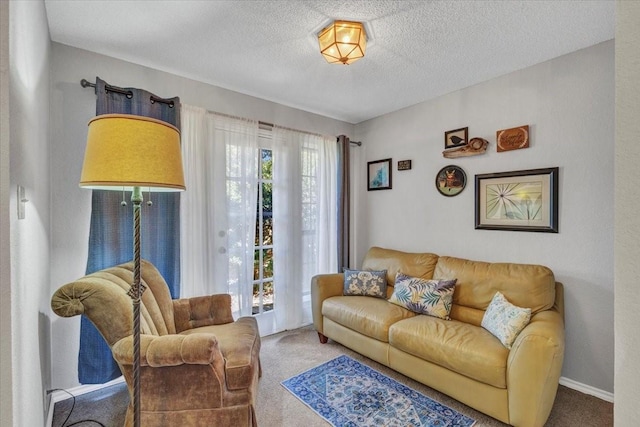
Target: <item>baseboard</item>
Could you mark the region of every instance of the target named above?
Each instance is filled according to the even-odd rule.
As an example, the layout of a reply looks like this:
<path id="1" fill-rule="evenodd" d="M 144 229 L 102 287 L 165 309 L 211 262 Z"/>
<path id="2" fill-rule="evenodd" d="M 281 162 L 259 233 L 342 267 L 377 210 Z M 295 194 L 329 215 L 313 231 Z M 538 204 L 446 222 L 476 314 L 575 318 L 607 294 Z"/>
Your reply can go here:
<path id="1" fill-rule="evenodd" d="M 560 377 L 559 384 L 580 392 L 597 397 L 608 402 L 614 403 L 614 394 L 573 380 L 569 379 L 565 377 Z"/>
<path id="2" fill-rule="evenodd" d="M 49 396 L 49 403 L 48 405 L 46 427 L 51 427 L 55 404 L 58 402 L 68 399 L 72 396 L 76 397 L 81 395 L 124 382 L 124 377 L 122 376 L 107 383 L 101 384 L 82 385 L 66 390 L 54 390 Z"/>

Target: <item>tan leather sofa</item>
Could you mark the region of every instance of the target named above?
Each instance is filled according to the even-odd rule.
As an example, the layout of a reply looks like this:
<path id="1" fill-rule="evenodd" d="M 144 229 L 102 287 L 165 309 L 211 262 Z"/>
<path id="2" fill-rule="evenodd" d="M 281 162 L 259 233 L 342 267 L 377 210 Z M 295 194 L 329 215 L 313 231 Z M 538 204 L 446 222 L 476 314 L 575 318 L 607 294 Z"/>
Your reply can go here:
<path id="1" fill-rule="evenodd" d="M 261 372 L 259 356 L 261 341 L 255 317 L 243 317 L 234 321 L 231 309 L 231 296 L 223 294 L 172 300 L 166 283 L 156 268 L 149 262 L 142 260 L 141 281 L 147 288 L 142 297 L 141 306 L 141 356 L 140 379 L 141 386 L 140 413 L 141 425 L 151 427 L 168 426 L 257 426 L 255 410 L 258 382 Z M 133 263 L 128 263 L 93 273 L 61 287 L 54 293 L 51 302 L 52 310 L 61 317 L 68 317 L 83 314 L 89 318 L 105 339 L 126 380 L 130 396 L 132 396 L 133 327 L 132 302 L 127 293 L 133 278 Z M 126 415 L 125 426 L 131 426 L 133 422 L 131 403 Z"/>
<path id="2" fill-rule="evenodd" d="M 555 279 L 551 270 L 544 266 L 507 263 L 487 263 L 427 253 L 410 253 L 374 247 L 367 252 L 361 268 L 367 270 L 387 270 L 388 297 L 392 294 L 395 275 L 399 271 L 407 275 L 429 279 L 457 279 L 450 321 L 414 313 L 384 299 L 365 296 L 343 296 L 343 274 L 327 274 L 314 276 L 311 286 L 314 324 L 322 343 L 330 338 L 372 359 L 505 423 L 517 426 L 543 426 L 548 418 L 556 395 L 564 354 L 563 288 Z M 481 327 L 482 318 L 496 291 L 500 291 L 512 304 L 533 310 L 530 323 L 519 333 L 510 351 L 489 332 Z"/>

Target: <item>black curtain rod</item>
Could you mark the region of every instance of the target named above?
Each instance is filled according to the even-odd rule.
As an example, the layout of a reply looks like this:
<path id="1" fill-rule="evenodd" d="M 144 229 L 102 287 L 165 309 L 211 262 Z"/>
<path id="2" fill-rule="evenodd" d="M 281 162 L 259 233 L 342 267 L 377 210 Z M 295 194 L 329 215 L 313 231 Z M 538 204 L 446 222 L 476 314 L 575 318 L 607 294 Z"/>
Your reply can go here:
<path id="1" fill-rule="evenodd" d="M 124 95 L 130 100 L 133 96 L 133 92 L 129 90 L 124 89 L 109 85 L 105 85 L 106 92 L 112 92 Z M 174 100 L 168 100 L 151 95 L 150 98 L 151 103 L 157 102 L 167 104 L 170 108 L 174 107 Z M 83 78 L 80 83 L 83 88 L 90 87 L 95 88 L 96 84 L 90 82 Z"/>
<path id="2" fill-rule="evenodd" d="M 349 140 L 349 143 L 352 144 L 357 145 L 358 147 L 362 146 L 362 142 L 360 141 L 353 141 Z M 339 142 L 339 137 L 337 137 L 336 140 L 336 142 Z"/>

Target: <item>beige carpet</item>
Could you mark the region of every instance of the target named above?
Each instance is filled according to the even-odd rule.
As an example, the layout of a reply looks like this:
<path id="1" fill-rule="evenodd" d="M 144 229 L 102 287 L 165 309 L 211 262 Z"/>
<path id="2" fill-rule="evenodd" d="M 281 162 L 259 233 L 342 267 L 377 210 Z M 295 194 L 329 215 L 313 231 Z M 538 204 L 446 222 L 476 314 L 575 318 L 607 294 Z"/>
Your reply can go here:
<path id="1" fill-rule="evenodd" d="M 310 327 L 295 330 L 269 336 L 263 338 L 261 354 L 263 375 L 260 381 L 257 403 L 257 416 L 259 426 L 270 427 L 316 427 L 326 427 L 328 423 L 297 399 L 280 384 L 281 381 L 336 357 L 345 354 L 446 405 L 476 420 L 476 427 L 495 426 L 505 426 L 505 424 L 476 411 L 438 392 L 412 380 L 354 352 L 331 340 L 323 345 L 319 343 L 316 332 Z M 553 427 L 602 427 L 613 426 L 613 404 L 568 388 L 560 386 L 552 412 L 546 426 Z"/>

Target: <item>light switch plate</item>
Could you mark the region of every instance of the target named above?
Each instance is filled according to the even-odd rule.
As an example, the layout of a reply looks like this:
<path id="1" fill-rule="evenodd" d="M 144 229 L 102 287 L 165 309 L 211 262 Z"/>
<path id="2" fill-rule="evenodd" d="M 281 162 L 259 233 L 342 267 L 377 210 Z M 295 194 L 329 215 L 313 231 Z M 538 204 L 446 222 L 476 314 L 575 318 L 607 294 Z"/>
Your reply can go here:
<path id="1" fill-rule="evenodd" d="M 25 219 L 25 205 L 27 201 L 29 200 L 25 198 L 25 190 L 23 186 L 18 185 L 17 188 L 17 211 L 18 219 L 20 220 Z"/>

